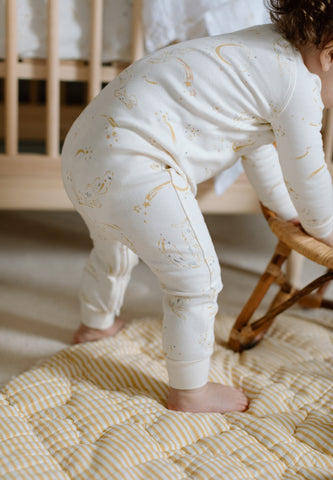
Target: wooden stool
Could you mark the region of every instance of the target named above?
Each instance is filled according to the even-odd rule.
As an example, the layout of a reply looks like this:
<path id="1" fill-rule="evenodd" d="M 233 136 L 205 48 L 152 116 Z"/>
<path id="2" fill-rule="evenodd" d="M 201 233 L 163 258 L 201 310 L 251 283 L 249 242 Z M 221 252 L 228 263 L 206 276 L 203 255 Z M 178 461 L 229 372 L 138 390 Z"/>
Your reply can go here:
<path id="1" fill-rule="evenodd" d="M 271 230 L 278 237 L 278 243 L 274 253 L 265 271 L 259 281 L 252 294 L 239 315 L 231 331 L 229 339 L 229 346 L 235 351 L 240 352 L 244 349 L 253 347 L 261 340 L 276 316 L 297 302 L 308 308 L 317 308 L 321 307 L 333 309 L 333 302 L 323 298 L 328 283 L 333 277 L 333 249 L 307 234 L 298 226 L 280 219 L 273 212 L 262 206 L 262 210 Z M 293 250 L 316 263 L 326 267 L 328 271 L 298 291 L 290 285 L 281 269 L 283 264 Z M 274 283 L 280 284 L 280 289 L 264 316 L 253 322 L 249 323 L 253 315 L 270 287 Z"/>

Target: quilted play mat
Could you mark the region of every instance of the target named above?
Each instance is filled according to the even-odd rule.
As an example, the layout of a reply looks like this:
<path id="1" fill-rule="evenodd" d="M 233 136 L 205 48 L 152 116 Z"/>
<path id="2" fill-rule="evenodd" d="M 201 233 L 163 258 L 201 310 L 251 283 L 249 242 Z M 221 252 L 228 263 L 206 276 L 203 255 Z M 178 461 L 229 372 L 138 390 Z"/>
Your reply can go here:
<path id="1" fill-rule="evenodd" d="M 191 414 L 168 411 L 164 406 L 168 388 L 161 343 L 161 323 L 155 319 L 134 320 L 114 338 L 67 348 L 43 363 L 13 379 L 0 392 L 0 479 L 16 479 L 74 480 L 93 479 L 172 480 L 195 479 L 249 480 L 253 479 L 316 480 L 333 479 L 333 334 L 330 328 L 332 317 L 320 322 L 309 315 L 299 315 L 295 313 L 279 317 L 264 340 L 252 350 L 237 354 L 227 349 L 225 344 L 233 319 L 225 315 L 217 318 L 215 351 L 212 361 L 211 380 L 241 386 L 250 398 L 250 408 L 246 413 L 212 414 Z"/>

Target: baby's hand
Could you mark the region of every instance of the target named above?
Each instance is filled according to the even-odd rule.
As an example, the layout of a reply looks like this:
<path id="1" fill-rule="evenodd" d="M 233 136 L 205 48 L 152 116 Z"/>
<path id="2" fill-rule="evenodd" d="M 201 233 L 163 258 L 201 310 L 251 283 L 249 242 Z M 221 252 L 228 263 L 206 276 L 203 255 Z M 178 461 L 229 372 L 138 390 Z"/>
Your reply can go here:
<path id="1" fill-rule="evenodd" d="M 288 221 L 293 224 L 297 226 L 301 225 L 300 221 L 298 217 L 295 217 L 289 220 Z"/>

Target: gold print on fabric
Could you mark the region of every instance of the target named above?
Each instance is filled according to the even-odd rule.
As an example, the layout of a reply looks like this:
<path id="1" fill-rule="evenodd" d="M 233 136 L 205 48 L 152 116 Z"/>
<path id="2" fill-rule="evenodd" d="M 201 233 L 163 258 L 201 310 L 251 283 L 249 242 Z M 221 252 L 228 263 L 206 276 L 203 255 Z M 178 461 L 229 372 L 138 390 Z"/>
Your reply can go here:
<path id="1" fill-rule="evenodd" d="M 240 71 L 245 72 L 247 72 L 250 62 L 251 58 L 251 52 L 245 45 L 237 43 L 226 43 L 224 44 L 218 45 L 215 49 L 215 51 L 217 55 L 220 59 L 221 61 L 230 66 L 233 66 L 233 62 L 230 61 L 226 59 L 226 55 L 224 54 L 223 53 L 223 49 L 229 46 L 228 50 L 230 50 L 230 47 L 234 47 L 244 49 L 246 53 L 247 57 L 247 62 L 240 69 Z M 230 57 L 231 55 L 232 57 L 232 51 L 231 53 Z"/>
<path id="2" fill-rule="evenodd" d="M 248 139 L 248 143 L 244 143 L 234 142 L 233 141 L 232 148 L 234 152 L 238 152 L 242 149 L 251 146 L 252 146 L 256 143 L 255 142 L 251 140 L 253 139 Z"/>
<path id="3" fill-rule="evenodd" d="M 292 186 L 287 180 L 286 182 L 286 186 L 289 193 L 292 198 L 296 200 L 300 198 L 300 197 L 299 193 L 296 192 Z"/>
<path id="4" fill-rule="evenodd" d="M 200 130 L 194 126 L 190 124 L 189 123 L 186 127 L 185 134 L 186 137 L 191 141 L 197 138 L 200 134 Z"/>
<path id="5" fill-rule="evenodd" d="M 79 190 L 75 193 L 79 204 L 92 208 L 101 208 L 102 206 L 101 198 L 106 194 L 107 194 L 111 186 L 113 172 L 107 171 L 101 179 L 101 177 L 97 177 L 90 183 L 85 186 L 83 193 Z"/>
<path id="6" fill-rule="evenodd" d="M 182 192 L 186 192 L 190 190 L 190 186 L 186 183 L 187 184 L 183 187 L 176 185 L 170 180 L 167 181 L 157 186 L 148 192 L 148 194 L 146 195 L 142 204 L 136 205 L 133 208 L 134 211 L 140 214 L 142 214 L 146 216 L 148 214 L 148 210 L 152 205 L 153 200 L 162 189 L 172 184 L 176 191 L 177 190 Z M 147 223 L 145 219 L 143 223 Z"/>
<path id="7" fill-rule="evenodd" d="M 185 85 L 189 92 L 191 96 L 195 96 L 197 93 L 195 89 L 193 87 L 193 74 L 192 70 L 188 64 L 185 61 L 178 57 L 176 57 L 176 60 L 180 63 L 181 63 L 185 70 Z"/>
<path id="8" fill-rule="evenodd" d="M 92 158 L 92 154 L 93 152 L 91 146 L 84 148 L 82 148 L 78 149 L 75 155 L 75 157 L 79 156 L 85 160 L 89 160 Z"/>
<path id="9" fill-rule="evenodd" d="M 173 49 L 169 50 L 165 50 L 161 53 L 155 56 L 150 59 L 150 63 L 156 64 L 161 63 L 165 63 L 174 59 L 180 64 L 184 67 L 185 79 L 184 83 L 186 88 L 185 92 L 188 91 L 191 96 L 195 96 L 197 93 L 193 86 L 194 77 L 193 72 L 189 64 L 184 61 L 181 57 L 173 55 Z M 178 47 L 177 51 L 177 55 L 191 51 L 191 49 L 179 49 Z"/>
<path id="10" fill-rule="evenodd" d="M 141 205 L 137 205 L 133 207 L 133 210 L 138 213 L 143 213 L 143 215 L 147 215 L 147 211 L 150 206 L 151 208 L 152 202 L 153 200 L 160 191 L 165 187 L 171 184 L 170 180 L 166 182 L 157 186 L 148 193 L 145 197 L 144 201 Z"/>
<path id="11" fill-rule="evenodd" d="M 173 58 L 173 54 L 172 56 L 173 50 L 171 49 L 165 49 L 160 52 L 157 52 L 157 54 L 150 58 L 149 61 L 149 62 L 153 64 L 164 63 L 168 61 L 172 58 Z"/>
<path id="12" fill-rule="evenodd" d="M 277 115 L 281 113 L 281 105 L 271 102 L 269 102 L 269 106 L 273 114 L 273 115 Z"/>
<path id="13" fill-rule="evenodd" d="M 133 93 L 132 95 L 128 94 L 126 87 L 129 81 L 133 76 L 133 71 L 135 71 L 135 66 L 132 64 L 127 68 L 120 73 L 118 77 L 117 77 L 120 83 L 120 88 L 114 91 L 114 96 L 121 102 L 130 110 L 137 105 L 137 98 Z"/>
<path id="14" fill-rule="evenodd" d="M 232 63 L 227 61 L 222 55 L 221 52 L 222 48 L 230 46 L 243 47 L 242 45 L 233 43 L 228 43 L 226 44 L 222 44 L 216 47 L 215 51 L 219 58 L 225 63 L 229 65 L 232 65 Z"/>
<path id="15" fill-rule="evenodd" d="M 115 90 L 114 92 L 114 96 L 120 100 L 127 108 L 131 110 L 133 107 L 137 105 L 137 97 L 133 94 L 131 94 L 131 95 L 127 93 L 126 87 L 122 87 L 120 88 Z"/>
<path id="16" fill-rule="evenodd" d="M 155 112 L 155 116 L 157 117 L 157 121 L 160 123 L 164 123 L 168 127 L 171 134 L 172 140 L 175 145 L 177 142 L 175 132 L 170 122 L 167 111 L 165 113 L 161 111 L 159 112 Z"/>
<path id="17" fill-rule="evenodd" d="M 282 185 L 284 185 L 284 183 L 285 182 L 281 181 L 279 182 L 278 182 L 271 187 L 268 193 L 269 193 L 270 196 L 272 196 L 274 192 L 275 189 Z"/>
<path id="18" fill-rule="evenodd" d="M 143 75 L 142 78 L 148 83 L 154 85 L 158 85 L 158 82 L 153 81 L 148 79 L 146 75 Z"/>
<path id="19" fill-rule="evenodd" d="M 182 48 L 178 45 L 175 47 L 171 46 L 160 51 L 157 51 L 153 56 L 148 59 L 149 63 L 155 64 L 164 63 L 176 58 L 175 54 L 180 55 L 188 53 L 189 53 L 194 50 L 191 48 L 185 47 L 187 48 Z"/>
<path id="20" fill-rule="evenodd" d="M 276 137 L 281 137 L 285 136 L 287 132 L 285 127 L 279 123 L 274 127 L 274 132 Z"/>
<path id="21" fill-rule="evenodd" d="M 179 318 L 183 320 L 186 320 L 186 313 L 188 312 L 187 308 L 188 308 L 186 304 L 190 303 L 192 298 L 188 297 L 174 297 L 169 299 L 168 303 L 169 307 L 174 314 Z"/>
<path id="22" fill-rule="evenodd" d="M 150 168 L 155 171 L 160 171 L 161 169 L 161 165 L 158 163 L 154 161 L 150 164 Z"/>
<path id="23" fill-rule="evenodd" d="M 206 333 L 201 334 L 199 338 L 199 345 L 203 345 L 210 350 L 212 349 L 214 345 L 214 341 L 212 339 L 212 335 L 208 332 L 204 332 Z"/>
<path id="24" fill-rule="evenodd" d="M 109 124 L 105 126 L 106 136 L 107 140 L 111 142 L 111 141 L 118 142 L 119 139 L 118 136 L 117 130 L 119 127 L 117 123 L 114 119 L 114 118 L 108 115 L 101 115 L 101 116 L 106 118 Z M 109 143 L 109 146 L 112 147 L 114 143 Z M 111 126 L 111 134 L 109 133 L 109 129 Z"/>
<path id="25" fill-rule="evenodd" d="M 122 244 L 123 243 L 135 253 L 137 253 L 137 251 L 135 245 L 124 233 L 120 226 L 119 226 L 115 224 L 109 224 L 101 222 L 98 222 L 98 227 L 102 228 L 105 232 L 106 231 L 110 229 L 116 231 L 120 236 Z"/>
<path id="26" fill-rule="evenodd" d="M 323 109 L 323 107 L 321 95 L 321 89 L 320 84 L 317 83 L 312 92 L 313 92 L 313 101 L 319 109 L 321 113 Z M 320 125 L 321 127 L 321 124 Z"/>
<path id="27" fill-rule="evenodd" d="M 281 38 L 277 42 L 273 43 L 273 48 L 277 56 L 277 59 L 279 67 L 283 77 L 289 66 L 290 62 L 292 62 L 292 49 L 291 45 Z"/>
<path id="28" fill-rule="evenodd" d="M 240 112 L 240 113 L 236 115 L 233 119 L 236 128 L 239 130 L 242 128 L 242 123 L 246 123 L 252 125 L 256 128 L 258 124 L 262 124 L 263 120 L 259 117 L 252 114 L 250 114 L 246 112 Z"/>
<path id="29" fill-rule="evenodd" d="M 203 263 L 204 261 L 201 248 L 187 219 L 183 223 L 171 226 L 174 228 L 179 229 L 184 242 L 184 250 L 182 253 L 173 242 L 168 239 L 167 235 L 161 234 L 160 239 L 158 243 L 158 247 L 161 253 L 166 257 L 168 261 L 180 268 L 191 269 L 199 268 Z"/>
<path id="30" fill-rule="evenodd" d="M 309 178 L 313 178 L 316 175 L 322 170 L 325 168 L 326 164 L 323 164 L 322 166 L 313 172 L 309 175 Z"/>
<path id="31" fill-rule="evenodd" d="M 303 154 L 297 157 L 296 156 L 296 160 L 300 160 L 304 158 L 310 153 L 311 147 L 312 146 L 308 146 L 306 149 L 306 153 Z"/>

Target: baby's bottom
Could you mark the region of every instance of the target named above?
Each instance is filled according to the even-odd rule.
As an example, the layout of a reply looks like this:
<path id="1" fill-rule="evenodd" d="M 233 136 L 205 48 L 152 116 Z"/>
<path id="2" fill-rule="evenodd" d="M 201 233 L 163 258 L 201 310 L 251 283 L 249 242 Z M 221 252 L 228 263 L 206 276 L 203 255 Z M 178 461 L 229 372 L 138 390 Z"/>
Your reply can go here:
<path id="1" fill-rule="evenodd" d="M 164 167 L 149 159 L 127 158 L 126 172 L 122 172 L 113 165 L 95 165 L 94 175 L 82 175 L 79 182 L 74 172 L 67 170 L 65 180 L 66 188 L 74 204 L 86 222 L 94 245 L 83 274 L 80 296 L 83 324 L 94 328 L 105 329 L 110 327 L 119 313 L 132 268 L 137 263 L 137 255 L 148 265 L 158 278 L 164 293 L 163 345 L 166 357 L 170 386 L 176 389 L 192 389 L 206 385 L 214 340 L 214 321 L 217 310 L 217 296 L 222 287 L 219 264 L 212 241 L 201 212 L 186 179 L 172 169 Z M 97 186 L 92 192 L 92 184 Z"/>

